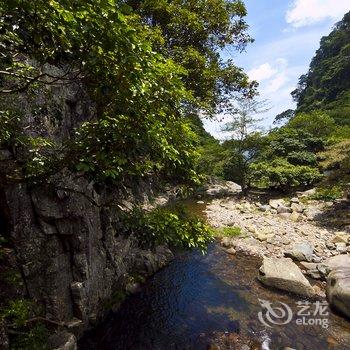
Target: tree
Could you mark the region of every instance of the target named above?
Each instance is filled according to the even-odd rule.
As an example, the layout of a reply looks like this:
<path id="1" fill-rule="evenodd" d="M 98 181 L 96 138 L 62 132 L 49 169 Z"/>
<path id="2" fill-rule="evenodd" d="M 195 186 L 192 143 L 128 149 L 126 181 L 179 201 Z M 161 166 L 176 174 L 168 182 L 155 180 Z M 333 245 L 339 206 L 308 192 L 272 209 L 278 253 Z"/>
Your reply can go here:
<path id="1" fill-rule="evenodd" d="M 308 112 L 317 109 L 323 110 L 330 114 L 340 124 L 350 124 L 349 113 L 345 113 L 343 106 L 347 106 L 346 110 L 349 112 L 350 98 L 350 62 L 349 58 L 350 48 L 350 12 L 348 12 L 339 23 L 336 24 L 333 30 L 329 35 L 322 38 L 320 42 L 320 46 L 310 64 L 308 73 L 301 76 L 299 82 L 297 89 L 292 92 L 293 97 L 297 103 L 297 112 Z"/>
<path id="2" fill-rule="evenodd" d="M 330 135 L 335 129 L 336 125 L 334 121 L 330 116 L 325 113 L 321 111 L 314 110 L 314 111 L 307 113 L 300 113 L 290 120 L 288 124 L 288 128 L 298 130 L 302 130 L 307 133 L 315 137 L 326 137 Z"/>
<path id="3" fill-rule="evenodd" d="M 256 156 L 262 143 L 262 136 L 259 131 L 258 123 L 262 120 L 256 117 L 258 114 L 266 112 L 268 110 L 266 101 L 260 101 L 249 98 L 238 98 L 234 107 L 230 115 L 231 119 L 225 126 L 224 130 L 230 134 L 230 139 L 227 143 L 231 149 L 231 159 L 225 167 L 224 173 L 226 178 L 238 182 L 242 187 L 244 191 L 250 187 L 249 180 L 249 166 Z"/>
<path id="4" fill-rule="evenodd" d="M 197 138 L 187 117 L 190 109 L 200 110 L 212 113 L 223 105 L 226 98 L 235 92 L 253 94 L 255 83 L 251 83 L 242 70 L 220 58 L 219 51 L 228 44 L 240 49 L 251 41 L 246 32 L 247 26 L 243 19 L 246 13 L 243 3 L 239 1 L 167 1 L 79 0 L 75 1 L 61 0 L 43 1 L 13 0 L 0 3 L 0 39 L 2 46 L 0 61 L 0 89 L 2 114 L 11 117 L 0 119 L 0 130 L 6 144 L 19 138 L 12 135 L 14 130 L 24 137 L 20 139 L 25 143 L 20 163 L 25 171 L 35 169 L 42 174 L 47 170 L 55 172 L 64 166 L 81 171 L 99 180 L 121 181 L 128 176 L 147 176 L 155 174 L 177 181 L 196 180 L 195 165 Z M 28 127 L 17 130 L 18 104 L 18 95 L 26 101 L 34 101 L 29 97 L 38 95 L 54 86 L 68 86 L 80 83 L 93 103 L 94 109 L 93 117 L 75 130 L 71 130 L 70 140 L 59 140 L 59 146 L 47 139 L 39 145 L 37 134 Z M 37 118 L 53 118 L 50 108 L 45 108 L 35 101 L 28 109 L 45 111 L 37 114 Z M 55 166 L 51 166 L 47 154 L 53 155 Z"/>
<path id="5" fill-rule="evenodd" d="M 295 113 L 295 111 L 291 109 L 287 109 L 289 110 L 286 110 L 277 115 L 276 116 L 274 120 L 273 124 L 279 125 L 283 123 L 286 123 L 294 117 Z"/>
<path id="6" fill-rule="evenodd" d="M 244 19 L 247 13 L 243 1 L 237 0 L 189 0 L 185 1 L 177 0 L 173 1 L 167 0 L 129 0 L 125 1 L 143 18 L 144 22 L 155 28 L 160 33 L 156 46 L 163 55 L 172 59 L 186 69 L 187 73 L 184 79 L 186 87 L 192 92 L 197 104 L 191 104 L 191 107 L 197 107 L 207 114 L 212 116 L 228 107 L 233 96 L 238 93 L 242 93 L 247 96 L 253 96 L 256 91 L 257 83 L 249 80 L 243 70 L 235 65 L 232 59 L 224 59 L 220 53 L 223 48 L 228 46 L 242 53 L 248 43 L 253 41 L 247 32 L 248 26 Z"/>

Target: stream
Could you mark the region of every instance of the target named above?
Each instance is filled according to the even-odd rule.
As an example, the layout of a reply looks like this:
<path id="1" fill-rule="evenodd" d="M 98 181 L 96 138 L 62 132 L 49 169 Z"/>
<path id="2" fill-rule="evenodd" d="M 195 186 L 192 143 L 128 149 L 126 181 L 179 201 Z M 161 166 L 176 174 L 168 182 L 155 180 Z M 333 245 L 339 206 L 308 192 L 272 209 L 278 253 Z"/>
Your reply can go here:
<path id="1" fill-rule="evenodd" d="M 206 255 L 196 252 L 187 252 L 179 254 L 171 263 L 149 279 L 140 291 L 125 300 L 118 311 L 111 314 L 103 324 L 86 334 L 79 344 L 79 349 L 127 349 L 134 350 L 211 349 L 279 349 L 290 348 L 300 350 L 350 349 L 350 323 L 327 309 L 314 315 L 317 305 L 316 300 L 307 300 L 263 287 L 257 279 L 260 263 L 258 259 L 244 256 L 227 254 L 218 243 L 212 243 Z M 259 300 L 271 301 L 275 307 L 289 307 L 290 319 L 279 319 L 279 324 L 269 322 Z M 187 202 L 186 206 L 199 215 L 204 211 L 206 205 Z M 312 313 L 304 317 L 300 315 L 300 303 L 306 302 L 309 308 L 305 312 Z M 306 320 L 306 324 L 299 324 L 298 318 Z M 259 319 L 259 312 L 262 316 L 265 326 Z"/>

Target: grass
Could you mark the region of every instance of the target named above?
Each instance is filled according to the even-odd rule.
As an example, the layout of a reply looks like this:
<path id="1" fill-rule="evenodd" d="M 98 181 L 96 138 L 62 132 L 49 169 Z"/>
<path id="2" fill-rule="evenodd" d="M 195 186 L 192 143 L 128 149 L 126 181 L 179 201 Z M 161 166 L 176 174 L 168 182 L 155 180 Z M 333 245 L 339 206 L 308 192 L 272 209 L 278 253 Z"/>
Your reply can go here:
<path id="1" fill-rule="evenodd" d="M 231 226 L 233 227 L 222 227 L 215 230 L 215 236 L 220 237 L 236 237 L 242 235 L 243 232 L 242 232 L 241 228 L 236 226 Z"/>

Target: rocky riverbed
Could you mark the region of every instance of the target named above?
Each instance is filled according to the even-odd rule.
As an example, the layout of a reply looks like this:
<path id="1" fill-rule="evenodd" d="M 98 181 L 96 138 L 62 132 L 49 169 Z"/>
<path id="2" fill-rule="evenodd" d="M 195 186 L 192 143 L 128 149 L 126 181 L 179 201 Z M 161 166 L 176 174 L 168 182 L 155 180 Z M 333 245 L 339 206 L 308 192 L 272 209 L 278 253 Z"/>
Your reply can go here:
<path id="1" fill-rule="evenodd" d="M 282 290 L 309 297 L 325 298 L 327 293 L 329 303 L 344 315 L 350 318 L 350 235 L 349 202 L 345 199 L 329 202 L 311 200 L 310 196 L 314 193 L 314 189 L 304 192 L 299 192 L 289 198 L 276 198 L 260 200 L 256 197 L 245 198 L 237 197 L 217 198 L 207 205 L 206 213 L 209 222 L 214 228 L 233 227 L 239 228 L 241 233 L 233 236 L 226 236 L 221 239 L 221 243 L 226 249 L 229 254 L 242 253 L 249 256 L 260 257 L 263 261 L 260 271 L 260 279 L 262 283 Z"/>

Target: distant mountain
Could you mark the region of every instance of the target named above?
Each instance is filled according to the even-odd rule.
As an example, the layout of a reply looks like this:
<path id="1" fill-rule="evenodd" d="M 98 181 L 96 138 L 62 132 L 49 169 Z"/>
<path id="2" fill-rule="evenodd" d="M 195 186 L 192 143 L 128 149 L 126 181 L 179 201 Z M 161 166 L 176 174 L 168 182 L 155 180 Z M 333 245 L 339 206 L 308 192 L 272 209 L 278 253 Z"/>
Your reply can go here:
<path id="1" fill-rule="evenodd" d="M 345 125 L 350 125 L 350 12 L 348 12 L 341 21 L 337 23 L 331 33 L 321 39 L 320 46 L 311 62 L 308 73 L 299 78 L 298 87 L 291 93 L 297 104 L 297 112 L 307 112 L 312 110 L 319 109 L 326 111 L 338 124 Z"/>

